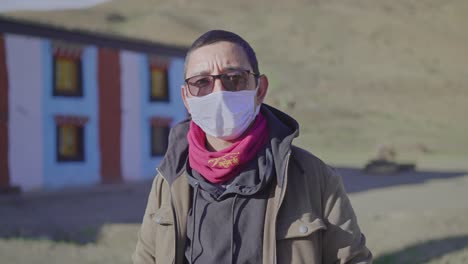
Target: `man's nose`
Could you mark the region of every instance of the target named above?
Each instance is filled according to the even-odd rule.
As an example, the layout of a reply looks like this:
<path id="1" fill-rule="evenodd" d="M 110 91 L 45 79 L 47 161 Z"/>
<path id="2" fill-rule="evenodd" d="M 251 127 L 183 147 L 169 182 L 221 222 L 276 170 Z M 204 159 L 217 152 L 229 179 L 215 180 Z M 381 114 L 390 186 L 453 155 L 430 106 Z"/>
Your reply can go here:
<path id="1" fill-rule="evenodd" d="M 225 90 L 223 86 L 222 82 L 220 78 L 215 78 L 214 82 L 213 91 L 211 92 L 216 92 Z"/>

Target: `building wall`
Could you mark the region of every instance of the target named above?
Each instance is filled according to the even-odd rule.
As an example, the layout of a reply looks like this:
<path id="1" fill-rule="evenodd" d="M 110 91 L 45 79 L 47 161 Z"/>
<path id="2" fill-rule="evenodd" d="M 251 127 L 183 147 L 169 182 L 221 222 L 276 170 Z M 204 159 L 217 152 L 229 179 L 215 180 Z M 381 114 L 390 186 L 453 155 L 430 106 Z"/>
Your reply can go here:
<path id="1" fill-rule="evenodd" d="M 100 168 L 101 160 L 99 144 L 98 129 L 99 125 L 98 114 L 98 102 L 97 47 L 89 46 L 84 47 L 82 54 L 82 65 L 83 73 L 82 77 L 83 91 L 83 97 L 61 97 L 53 96 L 53 82 L 52 78 L 53 64 L 53 54 L 51 41 L 46 40 L 42 42 L 42 73 L 44 77 L 43 82 L 42 96 L 44 103 L 44 112 L 41 120 L 44 125 L 42 138 L 45 146 L 43 153 L 44 159 L 44 188 L 58 188 L 66 186 L 95 184 L 100 182 Z M 67 115 L 80 116 L 88 118 L 87 122 L 84 129 L 84 162 L 58 162 L 56 154 L 57 145 L 56 140 L 57 135 L 55 117 L 59 115 Z"/>
<path id="2" fill-rule="evenodd" d="M 150 90 L 150 80 L 148 67 L 149 63 L 147 56 L 141 56 L 140 61 L 140 105 L 141 109 L 140 120 L 140 125 L 141 129 L 140 134 L 141 141 L 140 141 L 142 169 L 141 174 L 141 178 L 153 178 L 156 174 L 156 168 L 162 159 L 162 156 L 158 157 L 151 157 L 150 126 L 150 119 L 153 117 L 172 118 L 172 125 L 186 118 L 187 114 L 181 97 L 180 88 L 183 83 L 184 60 L 179 58 L 173 58 L 170 60 L 168 72 L 169 76 L 169 102 L 151 102 L 149 98 Z"/>
<path id="3" fill-rule="evenodd" d="M 9 106 L 8 117 L 9 123 L 8 127 L 9 141 L 9 164 L 11 185 L 18 185 L 24 190 L 29 190 L 42 187 L 44 179 L 44 166 L 43 157 L 46 144 L 41 140 L 44 135 L 43 109 L 44 105 L 42 94 L 45 74 L 43 70 L 42 51 L 42 39 L 10 34 L 5 34 L 6 54 L 6 63 L 8 71 L 9 89 Z"/>
<path id="4" fill-rule="evenodd" d="M 149 97 L 150 91 L 149 60 L 146 54 L 132 51 L 100 49 L 92 45 L 84 46 L 81 54 L 83 97 L 53 96 L 53 40 L 10 34 L 4 34 L 4 55 L 5 67 L 1 68 L 2 58 L 2 39 L 0 34 L 0 73 L 6 72 L 5 78 L 0 78 L 0 95 L 8 95 L 8 100 L 0 101 L 0 111 L 2 106 L 7 107 L 8 126 L 0 134 L 1 143 L 0 154 L 6 156 L 8 175 L 4 173 L 5 168 L 0 168 L 3 175 L 0 180 L 0 187 L 19 185 L 23 190 L 60 188 L 66 186 L 74 186 L 123 181 L 132 181 L 151 178 L 156 174 L 155 170 L 163 156 L 151 157 L 150 127 L 152 118 L 170 119 L 173 126 L 187 116 L 179 90 L 182 84 L 184 63 L 183 58 L 173 58 L 168 60 L 169 102 L 151 102 Z M 82 117 L 87 120 L 84 126 L 84 161 L 73 161 L 61 162 L 57 161 L 57 117 L 63 116 Z"/>
<path id="5" fill-rule="evenodd" d="M 122 105 L 122 111 L 121 156 L 121 161 L 122 175 L 125 181 L 131 181 L 140 180 L 142 173 L 142 167 L 141 134 L 142 132 L 140 115 L 142 110 L 140 106 L 141 93 L 140 66 L 140 61 L 142 58 L 142 54 L 129 51 L 121 51 L 120 56 L 121 79 L 122 91 L 121 95 Z"/>

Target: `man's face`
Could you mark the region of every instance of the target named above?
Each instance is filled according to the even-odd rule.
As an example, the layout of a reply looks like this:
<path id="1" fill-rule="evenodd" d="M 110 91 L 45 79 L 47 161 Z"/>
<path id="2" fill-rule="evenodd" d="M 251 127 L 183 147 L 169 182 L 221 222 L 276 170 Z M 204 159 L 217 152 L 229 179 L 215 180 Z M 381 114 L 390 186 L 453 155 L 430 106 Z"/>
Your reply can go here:
<path id="1" fill-rule="evenodd" d="M 239 45 L 229 42 L 222 41 L 207 45 L 194 50 L 187 59 L 186 68 L 187 66 L 185 78 L 201 75 L 216 75 L 238 70 L 247 70 L 252 71 L 252 68 L 244 51 Z M 186 102 L 186 98 L 192 96 L 187 89 L 186 84 L 182 86 L 182 95 L 186 106 L 190 113 L 190 110 Z M 212 92 L 226 90 L 219 79 L 216 78 Z M 246 89 L 252 90 L 256 88 L 255 78 L 249 78 L 245 88 Z M 263 95 L 260 100 L 256 99 L 256 104 L 263 102 Z M 266 92 L 266 89 L 262 89 L 262 94 Z"/>

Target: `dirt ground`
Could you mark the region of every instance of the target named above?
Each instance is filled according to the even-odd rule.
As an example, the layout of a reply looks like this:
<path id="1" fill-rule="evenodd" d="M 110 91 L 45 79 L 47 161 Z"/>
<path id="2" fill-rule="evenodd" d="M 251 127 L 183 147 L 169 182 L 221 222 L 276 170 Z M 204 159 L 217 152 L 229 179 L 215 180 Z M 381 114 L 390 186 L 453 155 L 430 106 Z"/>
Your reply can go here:
<path id="1" fill-rule="evenodd" d="M 0 196 L 0 249 L 1 263 L 129 263 L 134 246 L 139 223 L 142 216 L 151 182 L 147 181 L 133 184 L 74 189 L 48 193 L 28 193 L 17 196 Z M 468 184 L 468 172 L 444 172 L 422 171 L 392 175 L 365 175 L 359 170 L 348 168 L 339 168 L 358 217 L 360 225 L 367 238 L 367 242 L 375 256 L 375 263 L 468 263 Z"/>

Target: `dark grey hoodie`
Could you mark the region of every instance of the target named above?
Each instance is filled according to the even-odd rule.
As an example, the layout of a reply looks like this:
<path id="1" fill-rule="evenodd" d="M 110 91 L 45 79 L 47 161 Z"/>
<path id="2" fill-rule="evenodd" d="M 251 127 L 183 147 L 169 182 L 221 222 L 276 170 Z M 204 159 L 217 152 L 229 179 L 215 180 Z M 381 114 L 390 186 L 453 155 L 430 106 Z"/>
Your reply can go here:
<path id="1" fill-rule="evenodd" d="M 274 174 L 271 150 L 268 146 L 259 152 L 257 158 L 250 161 L 234 179 L 222 185 L 215 185 L 208 182 L 197 172 L 188 167 L 189 183 L 194 189 L 193 205 L 188 217 L 187 233 L 188 241 L 186 251 L 186 258 L 189 263 L 261 263 L 264 214 L 269 191 L 267 187 L 273 178 Z"/>
<path id="2" fill-rule="evenodd" d="M 272 182 L 282 185 L 284 175 L 278 172 L 284 171 L 285 159 L 290 148 L 292 139 L 298 135 L 298 125 L 296 121 L 280 111 L 263 104 L 261 110 L 267 121 L 269 141 L 264 148 L 259 151 L 256 158 L 247 163 L 239 174 L 230 181 L 221 185 L 217 185 L 207 182 L 199 173 L 188 166 L 188 144 L 186 137 L 188 130 L 188 121 L 182 123 L 171 129 L 170 144 L 165 158 L 159 169 L 166 171 L 163 175 L 171 175 L 175 178 L 182 170 L 187 170 L 188 180 L 193 189 L 192 207 L 189 214 L 187 224 L 186 263 L 262 263 L 263 227 L 266 204 Z"/>

